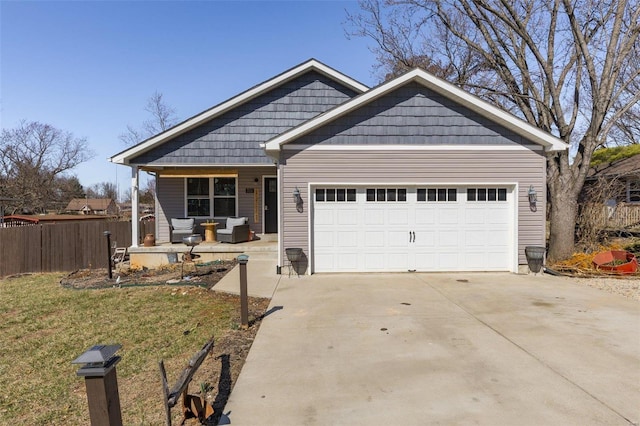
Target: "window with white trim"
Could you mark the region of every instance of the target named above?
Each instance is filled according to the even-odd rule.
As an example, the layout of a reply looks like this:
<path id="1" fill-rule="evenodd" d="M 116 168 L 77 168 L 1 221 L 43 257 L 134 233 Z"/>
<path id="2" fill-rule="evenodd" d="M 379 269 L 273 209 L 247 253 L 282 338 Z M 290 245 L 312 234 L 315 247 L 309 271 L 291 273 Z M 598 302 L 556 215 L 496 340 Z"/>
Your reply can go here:
<path id="1" fill-rule="evenodd" d="M 203 178 L 194 177 L 185 179 L 187 216 L 190 217 L 204 217 L 204 218 L 236 216 L 237 194 L 237 177 L 225 177 Z"/>
<path id="2" fill-rule="evenodd" d="M 315 193 L 315 202 L 356 202 L 356 188 L 316 188 Z"/>
<path id="3" fill-rule="evenodd" d="M 478 202 L 487 201 L 494 202 L 507 201 L 507 188 L 467 188 L 467 201 L 471 201 L 473 202 L 480 201 Z"/>
<path id="4" fill-rule="evenodd" d="M 366 188 L 366 202 L 406 202 L 406 196 L 407 192 L 406 188 Z"/>
<path id="5" fill-rule="evenodd" d="M 457 188 L 417 188 L 417 202 L 457 202 Z"/>

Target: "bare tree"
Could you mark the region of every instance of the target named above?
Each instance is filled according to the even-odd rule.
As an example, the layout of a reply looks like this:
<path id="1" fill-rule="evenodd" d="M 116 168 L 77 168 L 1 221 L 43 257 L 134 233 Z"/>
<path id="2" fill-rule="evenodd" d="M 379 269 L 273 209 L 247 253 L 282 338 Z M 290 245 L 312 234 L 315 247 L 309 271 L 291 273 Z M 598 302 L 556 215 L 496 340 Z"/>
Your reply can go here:
<path id="1" fill-rule="evenodd" d="M 118 202 L 118 196 L 117 185 L 112 182 L 100 182 L 90 186 L 86 189 L 86 193 L 87 197 L 92 198 L 108 198 Z"/>
<path id="2" fill-rule="evenodd" d="M 134 145 L 150 137 L 166 130 L 177 123 L 177 118 L 175 110 L 165 103 L 162 93 L 155 91 L 148 99 L 144 110 L 150 114 L 151 118 L 142 122 L 142 127 L 139 129 L 127 124 L 127 130 L 118 137 L 125 145 L 129 146 Z"/>
<path id="3" fill-rule="evenodd" d="M 0 142 L 0 196 L 5 196 L 19 200 L 11 206 L 15 212 L 24 209 L 36 212 L 45 212 L 55 200 L 56 186 L 56 180 L 79 164 L 93 157 L 93 153 L 89 150 L 86 138 L 75 138 L 73 134 L 39 122 L 31 122 L 23 121 L 15 129 L 3 129 Z"/>
<path id="4" fill-rule="evenodd" d="M 548 185 L 550 196 L 550 235 L 548 256 L 552 261 L 569 257 L 574 249 L 578 198 L 586 178 L 592 153 L 596 148 L 605 144 L 614 128 L 621 130 L 624 118 L 637 111 L 640 93 L 637 89 L 640 79 L 639 0 L 550 0 L 388 0 L 383 4 L 378 0 L 361 0 L 361 13 L 347 17 L 353 35 L 371 37 L 377 45 L 373 49 L 381 66 L 389 72 L 394 69 L 390 65 L 423 55 L 444 69 L 455 70 L 451 75 L 444 74 L 445 78 L 573 145 L 571 152 L 554 152 L 547 155 Z"/>
<path id="5" fill-rule="evenodd" d="M 155 178 L 151 178 L 145 182 L 144 186 L 140 193 L 139 202 L 145 204 L 154 204 L 155 200 L 156 191 L 155 190 L 156 186 L 156 182 Z"/>

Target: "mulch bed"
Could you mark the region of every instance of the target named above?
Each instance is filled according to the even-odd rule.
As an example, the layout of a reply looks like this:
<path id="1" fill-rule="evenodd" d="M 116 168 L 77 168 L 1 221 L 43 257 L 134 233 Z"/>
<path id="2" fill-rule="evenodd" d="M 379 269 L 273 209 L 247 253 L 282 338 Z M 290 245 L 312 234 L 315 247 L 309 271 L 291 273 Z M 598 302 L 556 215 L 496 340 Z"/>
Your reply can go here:
<path id="1" fill-rule="evenodd" d="M 217 261 L 199 264 L 195 269 L 191 264 L 186 264 L 182 273 L 181 264 L 174 264 L 156 269 L 130 269 L 125 266 L 119 267 L 112 273 L 112 279 L 108 279 L 108 272 L 106 268 L 76 270 L 62 279 L 60 283 L 64 288 L 81 289 L 96 289 L 116 287 L 154 286 L 161 285 L 196 286 L 210 289 L 236 265 L 236 260 L 230 261 Z M 180 277 L 183 272 L 185 277 Z"/>

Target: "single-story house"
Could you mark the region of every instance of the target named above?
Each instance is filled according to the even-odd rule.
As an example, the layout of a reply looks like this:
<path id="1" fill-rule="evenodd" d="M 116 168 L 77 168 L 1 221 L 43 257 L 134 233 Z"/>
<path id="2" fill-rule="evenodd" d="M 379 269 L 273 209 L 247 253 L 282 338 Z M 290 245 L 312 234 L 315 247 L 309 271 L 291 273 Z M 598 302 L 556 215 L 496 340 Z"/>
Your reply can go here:
<path id="1" fill-rule="evenodd" d="M 66 212 L 71 212 L 79 214 L 92 215 L 117 215 L 119 210 L 118 206 L 114 200 L 110 198 L 91 199 L 87 198 L 74 198 L 69 203 L 65 209 Z"/>
<path id="2" fill-rule="evenodd" d="M 278 270 L 286 262 L 285 248 L 301 248 L 308 261 L 308 272 L 439 271 L 517 271 L 525 262 L 524 247 L 545 244 L 546 152 L 567 149 L 567 145 L 559 139 L 418 68 L 372 89 L 313 59 L 299 65 L 110 158 L 111 162 L 132 167 L 132 196 L 136 203 L 139 170 L 156 174 L 156 241 L 169 241 L 169 218 L 184 217 L 222 222 L 228 217 L 245 216 L 256 234 L 278 233 Z M 135 216 L 132 241 L 138 241 Z M 530 192 L 537 196 L 537 206 L 530 202 Z"/>
<path id="3" fill-rule="evenodd" d="M 591 223 L 597 224 L 603 228 L 607 228 L 620 230 L 640 227 L 640 153 L 620 160 L 603 163 L 591 168 L 588 175 L 580 198 L 581 206 L 581 214 L 587 214 Z"/>
<path id="4" fill-rule="evenodd" d="M 640 204 L 640 154 L 637 154 L 618 161 L 604 163 L 590 169 L 585 185 L 587 188 L 599 180 L 609 183 L 609 185 L 605 185 L 607 193 L 602 195 L 608 199 L 612 199 L 619 203 L 636 203 Z"/>

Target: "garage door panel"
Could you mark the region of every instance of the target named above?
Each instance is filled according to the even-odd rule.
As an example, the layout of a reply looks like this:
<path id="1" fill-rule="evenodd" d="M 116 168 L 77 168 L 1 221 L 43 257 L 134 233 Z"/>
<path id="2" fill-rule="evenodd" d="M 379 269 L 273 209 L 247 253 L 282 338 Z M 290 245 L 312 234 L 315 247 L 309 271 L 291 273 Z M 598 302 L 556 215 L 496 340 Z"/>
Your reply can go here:
<path id="1" fill-rule="evenodd" d="M 415 236 L 415 241 L 414 243 L 416 247 L 435 247 L 436 232 L 431 230 L 422 230 L 420 231 L 416 231 Z"/>
<path id="2" fill-rule="evenodd" d="M 505 208 L 500 209 L 496 208 L 491 208 L 486 210 L 488 210 L 486 215 L 488 219 L 488 223 L 492 225 L 505 225 L 509 223 L 509 212 L 504 209 Z"/>
<path id="3" fill-rule="evenodd" d="M 388 241 L 388 247 L 407 247 L 409 243 L 409 236 L 408 231 L 387 231 Z"/>
<path id="4" fill-rule="evenodd" d="M 414 223 L 417 225 L 434 225 L 436 222 L 436 212 L 433 208 L 416 207 L 415 214 L 415 218 Z"/>
<path id="5" fill-rule="evenodd" d="M 314 237 L 314 244 L 316 249 L 322 251 L 323 248 L 333 249 L 335 246 L 334 236 L 334 232 L 317 232 Z"/>
<path id="6" fill-rule="evenodd" d="M 352 253 L 347 252 L 342 254 L 334 256 L 336 257 L 335 263 L 337 264 L 339 270 L 344 271 L 356 271 L 358 263 L 358 256 L 359 256 L 357 252 L 350 252 Z"/>
<path id="7" fill-rule="evenodd" d="M 359 213 L 357 209 L 345 209 L 336 211 L 337 217 L 336 221 L 337 225 L 358 225 L 358 213 Z"/>
<path id="8" fill-rule="evenodd" d="M 336 266 L 333 261 L 334 256 L 331 254 L 325 254 L 317 252 L 314 255 L 315 268 L 319 271 L 329 271 L 334 270 L 338 267 Z"/>
<path id="9" fill-rule="evenodd" d="M 314 216 L 314 223 L 316 226 L 329 225 L 334 225 L 334 211 L 326 210 L 316 210 Z"/>
<path id="10" fill-rule="evenodd" d="M 366 270 L 377 271 L 375 270 L 382 271 L 386 270 L 385 261 L 385 253 L 366 253 L 363 255 L 364 259 L 364 263 Z"/>
<path id="11" fill-rule="evenodd" d="M 477 247 L 479 246 L 484 247 L 487 242 L 487 232 L 483 230 L 466 230 L 464 234 L 465 247 Z"/>
<path id="12" fill-rule="evenodd" d="M 337 238 L 338 244 L 342 247 L 359 247 L 358 238 L 358 233 L 355 231 L 343 231 L 338 233 L 337 234 Z"/>
<path id="13" fill-rule="evenodd" d="M 438 264 L 435 266 L 440 270 L 460 270 L 460 263 L 458 257 L 458 252 L 453 252 L 445 253 L 447 252 L 442 252 L 437 255 L 438 260 Z"/>
<path id="14" fill-rule="evenodd" d="M 373 209 L 369 210 L 364 210 L 364 224 L 367 226 L 384 225 L 385 216 L 383 210 L 376 210 Z"/>
<path id="15" fill-rule="evenodd" d="M 403 253 L 392 253 L 386 257 L 388 263 L 386 270 L 391 271 L 406 271 L 408 268 L 408 264 L 407 253 L 401 254 Z"/>
<path id="16" fill-rule="evenodd" d="M 484 225 L 487 220 L 486 213 L 485 209 L 472 208 L 468 208 L 465 212 L 465 225 Z"/>
<path id="17" fill-rule="evenodd" d="M 509 255 L 507 250 L 503 251 L 497 252 L 491 252 L 487 253 L 486 270 L 505 270 L 507 264 L 506 259 L 508 259 L 508 255 Z"/>
<path id="18" fill-rule="evenodd" d="M 435 252 L 419 252 L 415 254 L 415 264 L 420 266 L 420 270 L 431 271 L 436 270 L 437 260 Z"/>
<path id="19" fill-rule="evenodd" d="M 505 246 L 505 240 L 506 242 L 510 233 L 506 230 L 494 230 L 486 233 L 486 244 L 488 247 L 495 246 Z"/>
<path id="20" fill-rule="evenodd" d="M 380 231 L 376 232 L 368 231 L 364 232 L 365 247 L 371 247 L 384 248 L 384 232 Z"/>
<path id="21" fill-rule="evenodd" d="M 442 248 L 453 247 L 458 247 L 459 245 L 458 239 L 459 235 L 459 230 L 441 230 L 438 232 L 437 243 L 438 247 L 444 247 Z"/>
<path id="22" fill-rule="evenodd" d="M 402 225 L 409 226 L 408 211 L 405 207 L 402 209 L 390 209 L 388 212 L 388 219 L 387 224 L 393 226 L 398 225 Z"/>
<path id="23" fill-rule="evenodd" d="M 459 225 L 459 214 L 458 209 L 448 208 L 443 208 L 438 210 L 438 224 L 443 225 Z"/>
<path id="24" fill-rule="evenodd" d="M 487 254 L 481 251 L 475 251 L 477 252 L 470 251 L 472 252 L 465 252 L 464 254 L 465 260 L 465 264 L 470 268 L 476 269 L 484 266 L 486 262 Z"/>

